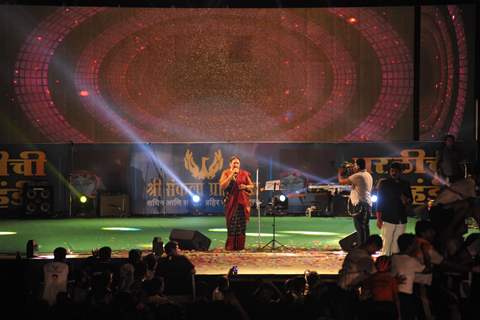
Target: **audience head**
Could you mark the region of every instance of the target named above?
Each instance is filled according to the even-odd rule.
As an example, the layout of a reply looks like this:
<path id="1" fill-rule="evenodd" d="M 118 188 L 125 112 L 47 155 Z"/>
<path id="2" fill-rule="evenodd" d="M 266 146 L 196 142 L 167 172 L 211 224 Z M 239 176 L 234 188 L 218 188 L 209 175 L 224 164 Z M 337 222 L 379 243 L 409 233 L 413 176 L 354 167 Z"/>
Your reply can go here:
<path id="1" fill-rule="evenodd" d="M 308 285 L 311 287 L 317 284 L 318 282 L 319 284 L 321 280 L 317 272 L 315 271 L 305 271 L 305 279 Z"/>
<path id="2" fill-rule="evenodd" d="M 378 257 L 375 262 L 375 265 L 378 272 L 386 272 L 390 271 L 391 265 L 391 257 L 389 256 L 384 255 Z"/>
<path id="3" fill-rule="evenodd" d="M 101 248 L 100 248 L 98 252 L 98 257 L 101 259 L 109 259 L 111 258 L 112 250 L 110 247 L 106 246 Z"/>
<path id="4" fill-rule="evenodd" d="M 358 158 L 360 159 L 356 159 L 355 163 L 359 170 L 363 170 L 366 169 L 366 163 L 364 159 L 362 158 Z"/>
<path id="5" fill-rule="evenodd" d="M 415 229 L 415 235 L 431 242 L 434 240 L 435 234 L 435 230 L 433 226 L 430 221 L 424 220 L 420 220 L 416 222 Z"/>
<path id="6" fill-rule="evenodd" d="M 364 246 L 367 250 L 369 254 L 373 254 L 378 251 L 382 249 L 383 245 L 383 243 L 382 239 L 379 235 L 375 234 L 374 235 L 370 235 L 367 239 L 364 245 Z"/>
<path id="7" fill-rule="evenodd" d="M 66 258 L 67 254 L 67 250 L 63 247 L 58 247 L 56 248 L 55 248 L 53 253 L 54 255 L 54 260 L 57 261 L 64 261 Z"/>
<path id="8" fill-rule="evenodd" d="M 149 270 L 154 270 L 156 267 L 157 261 L 156 256 L 152 253 L 144 257 L 143 259 L 146 265 Z"/>
<path id="9" fill-rule="evenodd" d="M 303 277 L 295 277 L 293 278 L 287 279 L 285 283 L 285 288 L 287 292 L 287 293 L 302 294 L 303 294 L 306 282 L 305 278 Z"/>
<path id="10" fill-rule="evenodd" d="M 409 233 L 405 233 L 405 234 L 400 235 L 397 241 L 400 252 L 400 253 L 405 254 L 409 254 L 413 253 L 416 249 L 416 244 L 415 237 L 413 234 Z"/>
<path id="11" fill-rule="evenodd" d="M 178 254 L 179 246 L 178 247 L 178 242 L 174 241 L 169 241 L 165 246 L 165 251 L 168 256 L 170 256 Z"/>
<path id="12" fill-rule="evenodd" d="M 128 259 L 131 264 L 137 264 L 141 262 L 142 255 L 142 251 L 138 249 L 131 249 L 129 252 L 129 254 Z"/>

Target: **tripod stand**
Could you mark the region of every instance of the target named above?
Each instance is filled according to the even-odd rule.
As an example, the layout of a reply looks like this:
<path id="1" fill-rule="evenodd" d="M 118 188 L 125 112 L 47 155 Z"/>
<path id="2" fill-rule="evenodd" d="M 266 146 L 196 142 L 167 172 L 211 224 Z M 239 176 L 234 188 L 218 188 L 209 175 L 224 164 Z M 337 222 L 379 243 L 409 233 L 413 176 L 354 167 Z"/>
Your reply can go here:
<path id="1" fill-rule="evenodd" d="M 276 245 L 278 249 L 280 247 L 286 247 L 277 240 L 276 239 L 276 215 L 275 210 L 279 209 L 275 206 L 275 201 L 273 196 L 272 198 L 272 217 L 273 215 L 272 229 L 273 233 L 272 238 L 269 242 L 262 247 L 262 249 L 264 249 L 270 247 L 270 248 L 272 251 L 276 249 Z"/>

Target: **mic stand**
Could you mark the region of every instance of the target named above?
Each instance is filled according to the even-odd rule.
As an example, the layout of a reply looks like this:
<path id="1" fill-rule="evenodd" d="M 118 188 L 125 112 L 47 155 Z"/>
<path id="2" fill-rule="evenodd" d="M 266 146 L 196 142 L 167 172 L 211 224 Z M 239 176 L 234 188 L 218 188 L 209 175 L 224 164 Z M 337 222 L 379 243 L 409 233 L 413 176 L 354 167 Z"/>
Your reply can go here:
<path id="1" fill-rule="evenodd" d="M 257 167 L 256 174 L 256 199 L 255 204 L 257 212 L 258 220 L 258 238 L 257 240 L 258 244 L 259 249 L 261 245 L 261 211 L 260 205 L 261 207 L 261 203 L 259 200 L 259 170 Z"/>
<path id="2" fill-rule="evenodd" d="M 261 248 L 264 249 L 268 247 L 273 251 L 276 249 L 277 244 L 277 248 L 282 247 L 286 247 L 286 246 L 282 244 L 277 240 L 276 239 L 276 219 L 275 221 L 276 216 L 275 209 L 274 196 L 272 196 L 272 214 L 273 218 L 272 227 L 273 234 L 272 239 L 266 244 Z M 274 186 L 274 191 L 277 191 L 277 187 L 275 183 Z M 280 189 L 279 186 L 278 189 Z"/>

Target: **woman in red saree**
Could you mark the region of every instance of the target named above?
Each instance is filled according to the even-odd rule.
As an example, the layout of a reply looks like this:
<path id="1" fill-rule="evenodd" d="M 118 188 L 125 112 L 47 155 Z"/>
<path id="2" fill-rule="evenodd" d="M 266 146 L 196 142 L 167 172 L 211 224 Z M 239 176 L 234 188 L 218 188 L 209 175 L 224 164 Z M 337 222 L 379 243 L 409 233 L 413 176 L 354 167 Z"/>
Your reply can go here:
<path id="1" fill-rule="evenodd" d="M 245 238 L 246 226 L 250 217 L 250 203 L 249 196 L 254 186 L 249 173 L 244 170 L 240 170 L 240 159 L 236 156 L 231 156 L 229 164 L 229 168 L 223 171 L 220 180 L 220 186 L 225 195 L 224 201 L 226 222 L 228 235 L 225 247 L 226 250 L 242 250 L 245 246 Z"/>

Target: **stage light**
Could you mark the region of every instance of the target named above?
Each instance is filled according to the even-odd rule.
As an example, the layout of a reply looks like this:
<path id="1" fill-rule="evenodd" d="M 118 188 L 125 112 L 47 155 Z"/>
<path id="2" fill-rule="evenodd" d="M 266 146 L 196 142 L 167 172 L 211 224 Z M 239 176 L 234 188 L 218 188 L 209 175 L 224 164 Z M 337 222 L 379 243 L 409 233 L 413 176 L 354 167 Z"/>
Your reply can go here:
<path id="1" fill-rule="evenodd" d="M 79 199 L 82 204 L 85 204 L 87 201 L 88 200 L 86 196 L 83 195 L 79 197 L 81 198 Z"/>
<path id="2" fill-rule="evenodd" d="M 279 210 L 284 211 L 288 209 L 288 197 L 283 194 L 276 196 L 274 196 L 273 201 L 273 209 L 275 210 Z"/>
<path id="3" fill-rule="evenodd" d="M 192 197 L 192 201 L 195 203 L 199 203 L 201 199 L 199 195 L 194 194 Z"/>
<path id="4" fill-rule="evenodd" d="M 373 203 L 376 203 L 378 200 L 378 196 L 374 194 L 374 196 L 373 194 L 371 198 Z"/>

